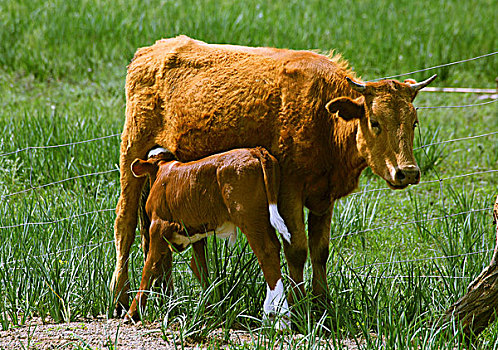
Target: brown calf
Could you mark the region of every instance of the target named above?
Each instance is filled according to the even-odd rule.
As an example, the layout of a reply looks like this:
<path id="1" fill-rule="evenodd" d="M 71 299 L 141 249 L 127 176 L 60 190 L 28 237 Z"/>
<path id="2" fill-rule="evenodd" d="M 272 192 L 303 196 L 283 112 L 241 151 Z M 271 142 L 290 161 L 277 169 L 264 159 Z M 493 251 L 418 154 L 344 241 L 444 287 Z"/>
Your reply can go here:
<path id="1" fill-rule="evenodd" d="M 280 244 L 275 233 L 276 228 L 285 240 L 290 244 L 290 235 L 284 222 L 277 210 L 277 202 L 279 183 L 279 166 L 277 160 L 263 148 L 238 149 L 218 154 L 196 161 L 185 163 L 170 160 L 156 150 L 149 153 L 150 158 L 146 161 L 137 158 L 131 165 L 132 172 L 137 177 L 149 176 L 151 188 L 145 209 L 150 222 L 149 237 L 149 246 L 139 290 L 126 317 L 138 319 L 138 306 L 144 307 L 147 297 L 145 291 L 149 288 L 152 281 L 164 274 L 171 288 L 172 250 L 182 251 L 192 243 L 194 252 L 191 262 L 192 270 L 203 287 L 207 288 L 207 266 L 205 256 L 205 237 L 214 234 L 218 237 L 229 238 L 233 244 L 236 239 L 236 227 L 240 228 L 245 235 L 262 269 L 268 287 L 264 308 L 265 315 L 278 312 L 288 314 L 288 309 L 281 280 L 280 261 Z M 283 321 L 278 327 L 287 327 L 287 322 Z"/>

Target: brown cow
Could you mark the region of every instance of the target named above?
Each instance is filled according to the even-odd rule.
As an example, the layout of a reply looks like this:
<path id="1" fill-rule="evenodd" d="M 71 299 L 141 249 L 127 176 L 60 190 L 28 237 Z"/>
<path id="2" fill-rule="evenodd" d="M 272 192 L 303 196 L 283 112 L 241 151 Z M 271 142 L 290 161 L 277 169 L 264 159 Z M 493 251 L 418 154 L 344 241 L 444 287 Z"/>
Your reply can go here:
<path id="1" fill-rule="evenodd" d="M 171 288 L 172 251 L 182 251 L 191 244 L 195 247 L 190 266 L 203 287 L 207 289 L 207 267 L 205 255 L 205 236 L 212 234 L 222 238 L 229 238 L 233 244 L 236 238 L 236 227 L 240 228 L 245 235 L 262 269 L 267 285 L 267 295 L 264 305 L 264 314 L 283 314 L 288 318 L 288 307 L 283 291 L 280 266 L 280 244 L 273 228 L 277 229 L 285 240 L 290 243 L 291 237 L 277 209 L 277 203 L 279 183 L 279 166 L 277 160 L 262 147 L 250 149 L 237 149 L 207 157 L 197 161 L 182 163 L 170 160 L 170 156 L 157 150 L 150 151 L 148 161 L 137 159 L 131 165 L 132 173 L 137 177 L 149 176 L 151 189 L 145 207 L 146 213 L 150 221 L 148 250 L 139 291 L 130 308 L 126 318 L 138 319 L 138 306 L 144 307 L 148 296 L 144 293 L 150 286 L 151 281 L 164 275 Z M 278 321 L 278 328 L 287 328 L 289 321 L 284 318 Z"/>
<path id="2" fill-rule="evenodd" d="M 263 146 L 279 160 L 281 171 L 279 209 L 292 235 L 292 244 L 283 243 L 291 277 L 298 291 L 303 292 L 303 269 L 309 248 L 313 272 L 312 287 L 315 295 L 326 295 L 326 264 L 329 253 L 330 223 L 334 201 L 352 192 L 357 186 L 361 172 L 368 166 L 395 190 L 420 182 L 420 172 L 413 155 L 413 140 L 417 114 L 412 102 L 419 90 L 430 83 L 435 76 L 421 83 L 401 82 L 390 80 L 364 83 L 355 77 L 344 60 L 338 56 L 328 57 L 313 52 L 266 48 L 255 48 L 230 45 L 211 45 L 182 36 L 158 41 L 152 46 L 139 49 L 128 68 L 126 84 L 126 119 L 122 138 L 120 159 L 121 177 L 121 195 L 116 209 L 115 236 L 117 258 L 112 287 L 121 306 L 128 307 L 128 259 L 137 221 L 137 211 L 143 179 L 134 178 L 129 168 L 135 158 L 144 158 L 149 150 L 157 145 L 170 150 L 180 161 L 189 161 L 234 148 Z M 305 230 L 303 209 L 305 205 L 309 209 L 307 238 Z"/>

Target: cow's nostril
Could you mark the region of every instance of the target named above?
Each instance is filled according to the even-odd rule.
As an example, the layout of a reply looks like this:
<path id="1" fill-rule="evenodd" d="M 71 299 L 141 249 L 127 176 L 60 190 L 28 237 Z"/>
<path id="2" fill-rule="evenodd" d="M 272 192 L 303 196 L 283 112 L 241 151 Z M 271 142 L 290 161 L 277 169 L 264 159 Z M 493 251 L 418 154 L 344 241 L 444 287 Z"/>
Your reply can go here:
<path id="1" fill-rule="evenodd" d="M 395 175 L 395 179 L 398 181 L 403 181 L 406 177 L 403 171 L 401 170 L 397 170 Z"/>

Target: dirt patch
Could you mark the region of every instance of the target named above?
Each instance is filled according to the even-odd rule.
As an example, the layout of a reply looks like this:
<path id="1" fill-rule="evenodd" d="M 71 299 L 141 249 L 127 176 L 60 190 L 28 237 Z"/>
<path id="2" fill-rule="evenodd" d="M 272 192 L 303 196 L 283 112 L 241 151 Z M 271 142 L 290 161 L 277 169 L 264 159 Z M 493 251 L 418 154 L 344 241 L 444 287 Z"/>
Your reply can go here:
<path id="1" fill-rule="evenodd" d="M 211 332 L 209 339 L 199 343 L 194 343 L 190 340 L 180 341 L 179 332 L 167 330 L 164 334 L 159 323 L 135 324 L 137 325 L 125 324 L 119 319 L 111 319 L 99 318 L 91 320 L 61 324 L 43 324 L 40 319 L 32 319 L 24 326 L 5 331 L 0 331 L 0 349 L 34 349 L 38 350 L 59 349 L 180 349 L 200 349 L 213 348 L 228 349 L 235 345 L 246 345 L 249 349 L 259 345 L 263 349 L 265 342 L 256 335 L 246 331 L 232 330 L 228 341 L 223 340 L 222 330 Z M 302 335 L 280 335 L 279 348 L 297 348 L 306 347 L 308 340 Z M 358 349 L 356 342 L 349 340 L 341 340 L 340 347 L 344 349 Z M 332 346 L 332 341 L 317 340 L 327 349 L 327 342 Z"/>

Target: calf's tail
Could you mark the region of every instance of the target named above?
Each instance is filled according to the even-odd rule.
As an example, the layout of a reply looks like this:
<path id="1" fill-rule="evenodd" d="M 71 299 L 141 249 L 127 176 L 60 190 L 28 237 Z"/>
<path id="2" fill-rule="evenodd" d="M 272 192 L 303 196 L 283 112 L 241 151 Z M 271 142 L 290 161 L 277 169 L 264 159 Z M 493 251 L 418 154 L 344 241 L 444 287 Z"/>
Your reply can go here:
<path id="1" fill-rule="evenodd" d="M 259 148 L 258 157 L 262 167 L 264 183 L 269 205 L 270 223 L 290 245 L 291 242 L 291 235 L 283 219 L 278 212 L 277 204 L 279 183 L 280 177 L 278 161 L 264 148 Z"/>

